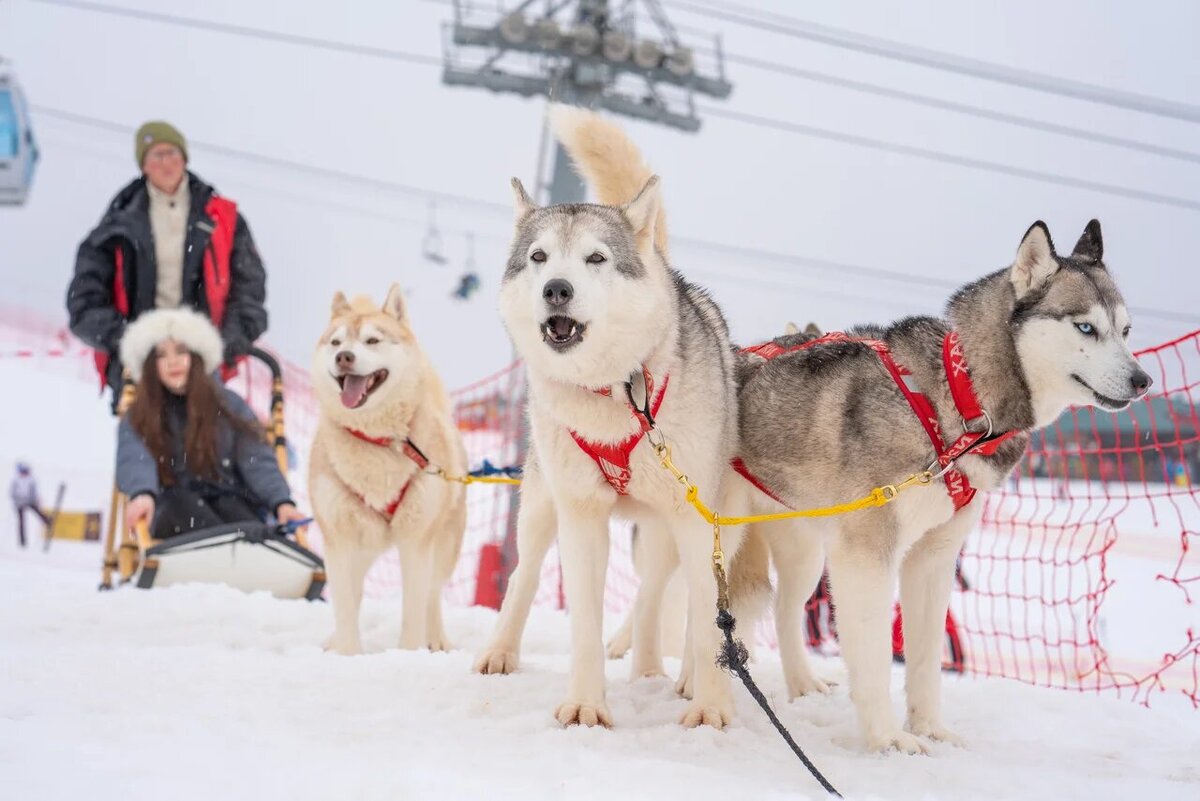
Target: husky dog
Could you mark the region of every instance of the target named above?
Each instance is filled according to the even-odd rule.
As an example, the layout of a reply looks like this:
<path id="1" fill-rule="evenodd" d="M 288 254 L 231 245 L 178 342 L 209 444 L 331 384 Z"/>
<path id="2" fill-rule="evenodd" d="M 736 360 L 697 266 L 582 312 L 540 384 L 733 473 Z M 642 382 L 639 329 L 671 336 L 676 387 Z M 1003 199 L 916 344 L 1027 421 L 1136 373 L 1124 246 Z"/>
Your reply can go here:
<path id="1" fill-rule="evenodd" d="M 466 523 L 465 486 L 431 475 L 426 468 L 433 465 L 459 476 L 466 471 L 466 453 L 451 415 L 450 399 L 413 335 L 400 286 L 392 285 L 381 309 L 365 296 L 350 301 L 340 292 L 333 297 L 331 320 L 316 347 L 310 373 L 321 412 L 310 456 L 309 489 L 314 512 L 324 538 L 335 628 L 325 647 L 341 654 L 361 654 L 359 615 L 365 574 L 378 556 L 391 546 L 399 550 L 403 586 L 400 648 L 446 650 L 448 645 L 442 622 L 441 592 L 459 556 Z"/>
<path id="2" fill-rule="evenodd" d="M 924 488 L 909 490 L 885 507 L 773 527 L 768 535 L 779 579 L 779 640 L 790 697 L 827 689 L 811 672 L 800 638 L 800 609 L 821 575 L 825 548 L 851 693 L 869 749 L 925 752 L 924 738 L 955 742 L 959 739 L 943 726 L 940 705 L 941 642 L 958 552 L 981 512 L 982 500 L 970 501 L 971 487 L 984 491 L 999 487 L 1023 454 L 1031 431 L 1052 422 L 1069 404 L 1084 404 L 1119 410 L 1146 393 L 1152 381 L 1136 362 L 1126 343 L 1131 318 L 1104 262 L 1100 226 L 1092 220 L 1069 257 L 1056 255 L 1047 227 L 1040 221 L 1027 230 L 1012 265 L 960 289 L 948 302 L 947 319 L 908 318 L 885 328 L 859 327 L 848 336 L 882 342 L 909 376 L 890 373 L 877 350 L 864 341 L 822 341 L 759 365 L 740 390 L 741 455 L 748 470 L 790 507 L 808 508 L 846 501 L 925 469 L 935 452 L 931 439 L 937 432 L 948 444 L 987 433 L 974 448 L 950 463 L 933 461 L 932 472 L 950 468 Z M 890 616 L 897 572 L 905 628 L 907 723 L 901 730 L 890 705 Z M 900 383 L 926 396 L 931 404 L 924 422 L 916 416 Z M 976 407 L 959 398 L 966 375 L 973 386 Z"/>
<path id="3" fill-rule="evenodd" d="M 692 699 L 681 722 L 721 727 L 732 718 L 732 701 L 728 678 L 714 664 L 720 635 L 713 622 L 717 590 L 710 566 L 711 528 L 685 503 L 681 487 L 660 464 L 646 436 L 651 418 L 668 440 L 674 460 L 709 497 L 724 500 L 737 433 L 734 361 L 725 320 L 706 292 L 689 283 L 666 263 L 666 232 L 658 182 L 620 129 L 590 112 L 558 106 L 551 115 L 556 134 L 601 202 L 538 208 L 515 178 L 516 230 L 500 293 L 500 310 L 506 326 L 528 369 L 532 448 L 522 488 L 518 525 L 519 560 L 492 641 L 477 658 L 477 671 L 501 674 L 515 669 L 521 634 L 544 554 L 557 532 L 571 623 L 572 654 L 568 692 L 554 713 L 560 724 L 611 725 L 605 693 L 602 597 L 609 550 L 609 518 L 615 514 L 639 523 L 651 561 L 676 547 L 687 586 L 694 673 Z M 658 605 L 671 570 L 649 569 L 639 600 L 653 624 L 635 627 L 632 675 L 662 674 Z M 726 552 L 735 553 L 741 532 L 734 528 L 725 533 Z"/>

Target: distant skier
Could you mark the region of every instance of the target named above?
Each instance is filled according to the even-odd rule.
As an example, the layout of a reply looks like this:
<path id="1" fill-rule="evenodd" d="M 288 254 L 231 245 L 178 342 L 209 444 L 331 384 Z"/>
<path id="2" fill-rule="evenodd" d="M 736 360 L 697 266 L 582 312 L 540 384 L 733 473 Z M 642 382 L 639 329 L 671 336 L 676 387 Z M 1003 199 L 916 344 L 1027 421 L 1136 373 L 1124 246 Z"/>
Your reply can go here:
<path id="1" fill-rule="evenodd" d="M 10 487 L 10 496 L 13 502 L 18 526 L 18 540 L 21 548 L 26 548 L 25 519 L 25 511 L 30 510 L 41 520 L 45 526 L 50 526 L 50 519 L 40 508 L 37 486 L 29 465 L 24 463 L 17 463 L 16 472 Z"/>

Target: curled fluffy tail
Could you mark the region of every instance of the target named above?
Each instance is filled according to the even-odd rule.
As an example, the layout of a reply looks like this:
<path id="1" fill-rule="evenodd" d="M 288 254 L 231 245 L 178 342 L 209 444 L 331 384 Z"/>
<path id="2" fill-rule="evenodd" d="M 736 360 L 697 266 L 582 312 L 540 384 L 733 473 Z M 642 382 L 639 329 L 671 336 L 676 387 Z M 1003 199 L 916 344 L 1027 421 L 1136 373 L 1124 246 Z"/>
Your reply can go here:
<path id="1" fill-rule="evenodd" d="M 571 158 L 577 172 L 592 189 L 599 203 L 611 206 L 622 206 L 633 200 L 653 175 L 635 144 L 629 139 L 621 128 L 592 111 L 564 104 L 552 104 L 549 113 L 550 124 L 556 137 Z M 664 208 L 660 203 L 655 226 L 655 245 L 665 256 L 667 252 L 667 233 Z"/>

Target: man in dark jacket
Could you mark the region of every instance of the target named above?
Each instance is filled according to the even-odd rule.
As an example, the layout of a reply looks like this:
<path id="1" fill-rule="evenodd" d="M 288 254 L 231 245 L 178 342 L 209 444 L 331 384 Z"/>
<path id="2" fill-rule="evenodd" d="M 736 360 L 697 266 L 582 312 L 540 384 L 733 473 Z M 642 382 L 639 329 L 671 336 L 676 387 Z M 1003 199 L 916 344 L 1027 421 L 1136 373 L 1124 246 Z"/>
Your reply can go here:
<path id="1" fill-rule="evenodd" d="M 186 169 L 188 158 L 186 140 L 166 122 L 147 122 L 135 134 L 135 155 L 143 175 L 118 192 L 98 226 L 81 242 L 67 300 L 71 332 L 96 350 L 96 362 L 103 381 L 113 388 L 115 408 L 123 371 L 116 354 L 126 325 L 153 308 L 191 307 L 210 317 L 225 342 L 224 364 L 229 368 L 267 328 L 264 269 L 247 224 L 233 203 Z"/>

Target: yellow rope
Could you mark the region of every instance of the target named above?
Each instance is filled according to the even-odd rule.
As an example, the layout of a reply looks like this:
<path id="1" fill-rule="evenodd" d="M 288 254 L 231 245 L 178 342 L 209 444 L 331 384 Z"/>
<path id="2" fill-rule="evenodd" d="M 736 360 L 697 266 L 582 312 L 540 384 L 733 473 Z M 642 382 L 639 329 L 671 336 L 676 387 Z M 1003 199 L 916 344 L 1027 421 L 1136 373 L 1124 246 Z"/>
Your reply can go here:
<path id="1" fill-rule="evenodd" d="M 699 497 L 699 488 L 671 461 L 670 447 L 662 440 L 654 445 L 655 451 L 664 467 L 685 487 L 687 500 L 707 522 L 715 527 L 791 519 L 836 516 L 864 509 L 883 506 L 895 499 L 902 491 L 915 486 L 926 486 L 933 480 L 933 474 L 929 471 L 911 475 L 898 484 L 876 487 L 868 494 L 856 500 L 831 506 L 766 514 L 728 517 L 722 516 L 710 509 Z"/>
<path id="2" fill-rule="evenodd" d="M 470 475 L 456 476 L 446 473 L 444 469 L 437 467 L 428 471 L 432 474 L 449 481 L 468 485 L 476 483 L 491 484 L 518 485 L 521 483 L 521 479 L 501 476 L 474 476 Z"/>

